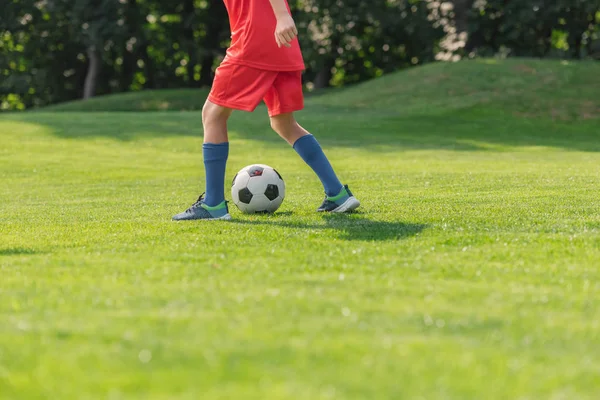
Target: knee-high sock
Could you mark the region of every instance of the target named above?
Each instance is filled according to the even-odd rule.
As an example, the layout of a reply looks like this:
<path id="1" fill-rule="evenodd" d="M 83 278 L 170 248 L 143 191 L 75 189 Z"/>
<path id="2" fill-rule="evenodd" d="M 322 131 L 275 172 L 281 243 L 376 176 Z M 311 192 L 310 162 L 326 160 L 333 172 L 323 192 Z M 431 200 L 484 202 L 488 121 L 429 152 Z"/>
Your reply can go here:
<path id="1" fill-rule="evenodd" d="M 207 143 L 203 145 L 203 155 L 205 168 L 206 184 L 206 193 L 204 201 L 207 205 L 213 207 L 218 205 L 225 200 L 224 195 L 225 174 L 227 161 L 229 152 L 229 142 L 219 144 L 211 144 Z"/>
<path id="2" fill-rule="evenodd" d="M 326 195 L 331 197 L 339 194 L 343 187 L 343 186 L 337 177 L 330 163 L 317 140 L 313 135 L 305 135 L 296 141 L 293 145 L 294 149 L 308 165 L 312 168 L 323 184 Z"/>

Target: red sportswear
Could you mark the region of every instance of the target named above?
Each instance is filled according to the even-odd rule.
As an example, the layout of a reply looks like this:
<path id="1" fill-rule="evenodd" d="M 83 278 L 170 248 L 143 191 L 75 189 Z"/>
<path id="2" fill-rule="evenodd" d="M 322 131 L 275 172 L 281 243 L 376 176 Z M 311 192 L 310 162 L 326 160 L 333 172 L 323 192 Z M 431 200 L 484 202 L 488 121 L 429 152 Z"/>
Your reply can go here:
<path id="1" fill-rule="evenodd" d="M 208 100 L 223 107 L 251 112 L 264 100 L 271 117 L 302 110 L 304 106 L 304 100 L 302 84 L 302 72 L 305 68 L 297 37 L 291 43 L 291 47 L 278 47 L 275 37 L 277 21 L 269 0 L 224 0 L 229 15 L 232 38 L 231 44 L 221 65 L 217 68 L 215 77 Z"/>
<path id="2" fill-rule="evenodd" d="M 227 51 L 226 62 L 248 66 L 262 70 L 279 71 L 293 71 L 304 70 L 305 66 L 297 38 L 293 40 L 290 47 L 278 47 L 275 38 L 275 30 L 277 21 L 269 0 L 224 0 L 229 16 L 231 35 L 231 45 Z M 289 11 L 289 6 L 286 2 Z"/>

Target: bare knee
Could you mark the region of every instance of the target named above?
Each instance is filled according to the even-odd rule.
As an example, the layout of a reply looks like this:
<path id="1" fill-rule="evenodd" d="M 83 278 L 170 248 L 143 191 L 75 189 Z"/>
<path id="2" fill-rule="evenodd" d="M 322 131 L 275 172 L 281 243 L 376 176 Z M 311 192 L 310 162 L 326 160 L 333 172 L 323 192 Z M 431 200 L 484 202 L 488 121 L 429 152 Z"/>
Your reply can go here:
<path id="1" fill-rule="evenodd" d="M 227 121 L 232 112 L 232 110 L 215 104 L 209 101 L 207 101 L 204 106 L 202 112 L 202 119 L 204 130 L 204 142 L 216 144 L 223 143 L 228 141 L 227 125 Z"/>
<path id="2" fill-rule="evenodd" d="M 280 115 L 271 118 L 270 120 L 271 128 L 277 133 L 282 136 L 286 136 L 286 134 L 293 130 L 297 124 L 293 116 L 289 115 Z"/>
<path id="3" fill-rule="evenodd" d="M 217 124 L 225 124 L 231 114 L 231 110 L 221 106 L 215 104 L 207 100 L 202 110 L 202 121 L 204 126 L 211 126 Z"/>
<path id="4" fill-rule="evenodd" d="M 285 114 L 277 116 L 271 118 L 270 121 L 272 129 L 280 136 L 289 143 L 292 144 L 298 139 L 302 136 L 306 135 L 307 133 L 296 121 L 292 114 Z"/>

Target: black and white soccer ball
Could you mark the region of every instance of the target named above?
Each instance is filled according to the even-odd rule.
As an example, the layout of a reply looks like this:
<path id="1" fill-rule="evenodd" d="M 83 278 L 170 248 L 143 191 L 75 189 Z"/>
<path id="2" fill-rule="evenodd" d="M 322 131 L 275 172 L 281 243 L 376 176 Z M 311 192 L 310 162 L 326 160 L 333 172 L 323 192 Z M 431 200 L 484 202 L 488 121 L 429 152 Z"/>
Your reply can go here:
<path id="1" fill-rule="evenodd" d="M 234 178 L 232 184 L 232 195 L 233 203 L 244 213 L 250 214 L 257 213 L 274 213 L 281 205 L 285 196 L 285 184 L 280 174 L 273 168 L 267 165 L 261 164 L 255 164 L 247 166 L 238 172 Z"/>

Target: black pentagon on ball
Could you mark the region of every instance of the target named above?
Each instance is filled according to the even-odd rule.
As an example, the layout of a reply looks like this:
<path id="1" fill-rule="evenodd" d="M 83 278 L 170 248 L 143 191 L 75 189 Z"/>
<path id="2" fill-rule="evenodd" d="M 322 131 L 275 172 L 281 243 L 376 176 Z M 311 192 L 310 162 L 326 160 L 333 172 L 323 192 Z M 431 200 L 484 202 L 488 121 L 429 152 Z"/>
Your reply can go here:
<path id="1" fill-rule="evenodd" d="M 236 174 L 233 179 L 232 182 L 232 186 L 235 185 L 236 180 L 238 176 L 238 174 Z"/>
<path id="2" fill-rule="evenodd" d="M 249 189 L 247 187 L 240 190 L 238 195 L 239 197 L 240 202 L 244 203 L 245 204 L 250 204 L 251 201 L 253 196 Z"/>
<path id="3" fill-rule="evenodd" d="M 255 177 L 262 176 L 264 171 L 264 168 L 256 165 L 249 168 L 248 167 L 247 173 L 248 173 L 250 177 Z"/>
<path id="4" fill-rule="evenodd" d="M 266 189 L 264 195 L 271 201 L 275 200 L 279 195 L 279 190 L 278 186 L 273 184 L 269 184 Z"/>

